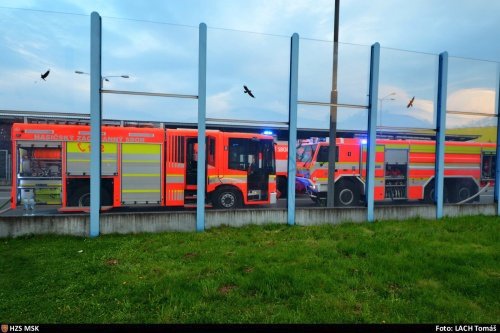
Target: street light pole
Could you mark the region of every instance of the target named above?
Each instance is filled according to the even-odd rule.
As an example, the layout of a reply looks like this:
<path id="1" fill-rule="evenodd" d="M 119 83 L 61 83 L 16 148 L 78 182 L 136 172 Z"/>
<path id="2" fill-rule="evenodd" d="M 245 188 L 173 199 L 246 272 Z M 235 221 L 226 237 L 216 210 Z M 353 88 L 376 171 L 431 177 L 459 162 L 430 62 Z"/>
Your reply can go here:
<path id="1" fill-rule="evenodd" d="M 392 101 L 396 99 L 394 98 L 388 98 L 389 96 L 393 96 L 397 94 L 394 92 L 391 93 L 381 98 L 379 98 L 379 112 L 380 116 L 379 120 L 379 126 L 382 126 L 382 110 L 383 102 L 384 100 L 388 100 Z"/>
<path id="2" fill-rule="evenodd" d="M 109 75 L 107 76 L 102 76 L 101 80 L 104 81 L 109 82 L 109 78 L 116 77 L 126 78 L 127 79 L 131 77 L 128 75 Z M 77 74 L 91 75 L 90 74 L 90 73 L 85 72 L 78 70 L 73 71 Z"/>
<path id="3" fill-rule="evenodd" d="M 333 53 L 332 86 L 330 104 L 331 102 L 330 111 L 329 138 L 328 161 L 328 173 L 327 196 L 326 207 L 334 207 L 334 193 L 335 173 L 336 151 L 336 142 L 337 120 L 337 106 L 338 98 L 337 83 L 338 61 L 338 47 L 339 25 L 339 14 L 340 0 L 335 0 L 334 37 Z"/>

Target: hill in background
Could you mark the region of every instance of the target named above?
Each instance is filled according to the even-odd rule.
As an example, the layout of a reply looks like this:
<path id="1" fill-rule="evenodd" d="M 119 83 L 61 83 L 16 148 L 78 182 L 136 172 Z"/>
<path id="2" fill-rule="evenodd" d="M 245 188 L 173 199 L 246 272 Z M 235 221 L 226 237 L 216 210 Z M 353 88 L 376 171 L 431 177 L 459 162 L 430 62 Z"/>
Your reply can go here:
<path id="1" fill-rule="evenodd" d="M 479 138 L 474 141 L 483 142 L 489 142 L 493 143 L 496 142 L 496 131 L 497 131 L 495 126 L 488 127 L 477 127 L 463 128 L 447 129 L 445 134 L 464 135 L 479 135 Z"/>

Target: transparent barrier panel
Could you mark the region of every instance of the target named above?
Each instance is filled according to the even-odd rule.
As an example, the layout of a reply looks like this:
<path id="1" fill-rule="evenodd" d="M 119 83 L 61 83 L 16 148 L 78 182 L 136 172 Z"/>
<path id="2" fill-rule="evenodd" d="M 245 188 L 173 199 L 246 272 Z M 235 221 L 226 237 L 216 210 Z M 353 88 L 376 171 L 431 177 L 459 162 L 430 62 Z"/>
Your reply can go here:
<path id="1" fill-rule="evenodd" d="M 405 127 L 431 129 L 436 128 L 436 108 L 438 69 L 438 56 L 434 55 L 382 48 L 381 48 L 379 92 L 379 110 L 378 125 L 385 127 Z"/>
<path id="2" fill-rule="evenodd" d="M 334 42 L 308 39 L 300 39 L 299 62 L 299 100 L 317 102 L 330 103 L 330 99 L 332 87 L 333 51 Z M 338 43 L 338 57 L 337 78 L 338 104 L 368 105 L 369 74 L 371 46 L 365 46 L 350 44 Z"/>
<path id="3" fill-rule="evenodd" d="M 448 92 L 447 109 L 451 111 L 471 112 L 481 114 L 496 114 L 496 109 L 495 107 L 498 100 L 496 93 L 499 80 L 498 76 L 500 64 L 495 62 L 484 61 L 460 58 L 453 57 L 449 57 L 448 82 Z"/>
<path id="4" fill-rule="evenodd" d="M 485 204 L 493 202 L 493 196 L 496 160 L 497 119 L 493 116 L 497 113 L 499 72 L 499 64 L 495 62 L 449 57 L 448 95 L 447 106 L 447 136 L 461 138 L 464 142 L 447 142 L 446 154 L 445 183 L 449 204 Z M 466 112 L 471 114 L 460 114 L 460 112 Z"/>
<path id="5" fill-rule="evenodd" d="M 393 49 L 381 48 L 377 125 L 382 128 L 377 137 L 374 199 L 377 206 L 432 204 L 435 191 L 434 179 L 435 175 L 435 134 L 433 130 L 436 126 L 436 109 L 438 69 L 439 64 L 437 55 L 426 54 Z"/>
<path id="6" fill-rule="evenodd" d="M 207 81 L 207 118 L 288 122 L 289 73 L 290 55 L 290 38 L 235 31 L 208 28 Z M 249 89 L 246 93 L 244 86 Z"/>
<path id="7" fill-rule="evenodd" d="M 0 206 L 0 210 L 3 209 L 4 201 L 8 201 L 10 198 L 10 193 L 6 190 L 10 189 L 12 172 L 11 174 L 11 167 L 12 163 L 11 156 L 12 145 L 10 137 L 11 131 L 11 127 L 9 123 L 4 123 L 0 119 L 0 186 L 2 186 L 3 191 L 0 192 Z"/>
<path id="8" fill-rule="evenodd" d="M 103 17 L 102 22 L 102 61 L 103 89 L 164 93 L 197 95 L 198 85 L 198 27 L 183 26 Z M 74 68 L 87 73 L 89 68 Z"/>
<path id="9" fill-rule="evenodd" d="M 315 129 L 324 130 L 328 132 L 330 119 L 330 107 L 307 105 L 302 105 L 298 104 L 298 129 Z M 337 107 L 337 130 L 344 131 L 354 131 L 352 132 L 366 131 L 368 122 L 368 109 L 355 109 L 353 108 Z"/>
<path id="10" fill-rule="evenodd" d="M 41 136 L 35 140 L 17 140 L 14 148 L 11 139 L 12 123 L 24 123 L 24 115 L 34 112 L 61 113 L 88 113 L 89 105 L 89 91 L 88 84 L 75 79 L 74 70 L 76 66 L 89 66 L 89 56 L 90 16 L 0 8 L 0 17 L 2 27 L 0 49 L 2 60 L 0 67 L 2 78 L 0 85 L 0 110 L 8 114 L 0 120 L 0 210 L 3 215 L 37 215 L 51 213 L 56 213 L 62 199 L 61 193 L 62 185 L 61 141 L 55 142 L 55 137 L 49 132 L 43 130 L 39 124 L 33 124 L 29 131 Z M 46 122 L 46 117 L 31 117 L 31 121 Z M 11 198 L 16 208 L 11 209 Z"/>
<path id="11" fill-rule="evenodd" d="M 439 64 L 437 55 L 412 52 L 385 48 L 381 48 L 379 88 L 377 125 L 383 128 L 377 137 L 374 199 L 377 206 L 432 204 L 435 191 L 434 179 L 435 175 L 435 134 L 433 130 L 436 126 L 436 109 L 438 69 Z"/>
<path id="12" fill-rule="evenodd" d="M 2 56 L 0 67 L 2 74 L 2 79 L 0 83 L 0 109 L 9 110 L 88 113 L 89 101 L 89 93 L 88 84 L 75 78 L 74 68 L 82 66 L 89 67 L 89 41 L 90 17 L 85 15 L 65 14 L 0 8 L 0 17 L 2 27 L 0 49 Z"/>
<path id="13" fill-rule="evenodd" d="M 497 119 L 493 117 L 452 114 L 447 114 L 447 128 L 446 132 L 447 138 L 445 153 L 445 188 L 447 196 L 447 204 L 486 204 L 493 203 L 493 197 L 495 178 L 497 129 Z M 462 141 L 450 141 L 453 139 Z"/>
<path id="14" fill-rule="evenodd" d="M 308 133 L 311 137 L 305 137 L 303 133 L 297 143 L 296 159 L 297 177 L 295 181 L 296 191 L 296 207 L 301 208 L 325 206 L 328 181 L 328 153 L 329 146 L 328 129 L 330 111 L 330 107 L 305 105 L 299 105 L 298 116 L 298 126 L 304 133 Z M 336 172 L 336 207 L 363 206 L 364 182 L 366 178 L 366 137 L 368 113 L 368 109 L 338 108 Z"/>
<path id="15" fill-rule="evenodd" d="M 198 101 L 195 99 L 156 97 L 157 96 L 142 96 L 107 93 L 103 95 L 103 110 L 102 115 L 103 119 L 126 120 L 134 120 L 144 122 L 162 122 L 197 125 L 198 109 Z"/>

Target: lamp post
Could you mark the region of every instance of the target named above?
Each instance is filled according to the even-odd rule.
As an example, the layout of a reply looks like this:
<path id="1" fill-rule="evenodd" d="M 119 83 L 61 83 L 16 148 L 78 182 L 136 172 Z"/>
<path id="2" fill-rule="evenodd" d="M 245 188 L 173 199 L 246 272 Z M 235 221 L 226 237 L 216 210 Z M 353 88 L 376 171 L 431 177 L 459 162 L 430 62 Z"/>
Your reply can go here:
<path id="1" fill-rule="evenodd" d="M 335 0 L 334 15 L 334 34 L 333 53 L 332 76 L 332 87 L 330 99 L 330 110 L 329 133 L 328 164 L 327 200 L 326 205 L 328 207 L 334 207 L 335 179 L 336 146 L 337 118 L 337 113 L 338 93 L 337 89 L 338 61 L 338 49 L 339 27 L 339 22 L 340 0 Z"/>
<path id="2" fill-rule="evenodd" d="M 380 116 L 379 120 L 379 126 L 383 125 L 382 124 L 382 115 L 383 109 L 382 111 L 383 101 L 387 100 L 388 101 L 392 101 L 396 99 L 394 98 L 390 98 L 390 96 L 394 96 L 397 94 L 394 92 L 391 93 L 381 98 L 379 98 L 379 112 Z"/>
<path id="3" fill-rule="evenodd" d="M 104 81 L 109 82 L 109 78 L 115 77 L 119 77 L 127 79 L 131 77 L 128 75 L 109 75 L 107 76 L 103 76 L 102 79 Z M 77 70 L 75 70 L 75 73 L 78 74 L 90 75 L 90 73 L 85 72 Z"/>

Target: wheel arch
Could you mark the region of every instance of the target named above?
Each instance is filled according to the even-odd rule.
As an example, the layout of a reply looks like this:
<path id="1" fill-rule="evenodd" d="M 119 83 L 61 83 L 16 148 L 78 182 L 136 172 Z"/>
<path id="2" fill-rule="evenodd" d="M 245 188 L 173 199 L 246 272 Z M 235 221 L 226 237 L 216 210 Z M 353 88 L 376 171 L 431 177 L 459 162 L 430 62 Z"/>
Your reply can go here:
<path id="1" fill-rule="evenodd" d="M 66 198 L 67 206 L 77 206 L 78 199 L 74 196 L 80 192 L 81 192 L 81 188 L 86 189 L 90 192 L 90 178 L 71 178 L 67 179 L 66 186 Z M 106 192 L 109 199 L 109 201 L 105 200 L 101 197 L 101 205 L 112 205 L 114 192 L 113 179 L 111 178 L 101 178 L 101 193 Z"/>

